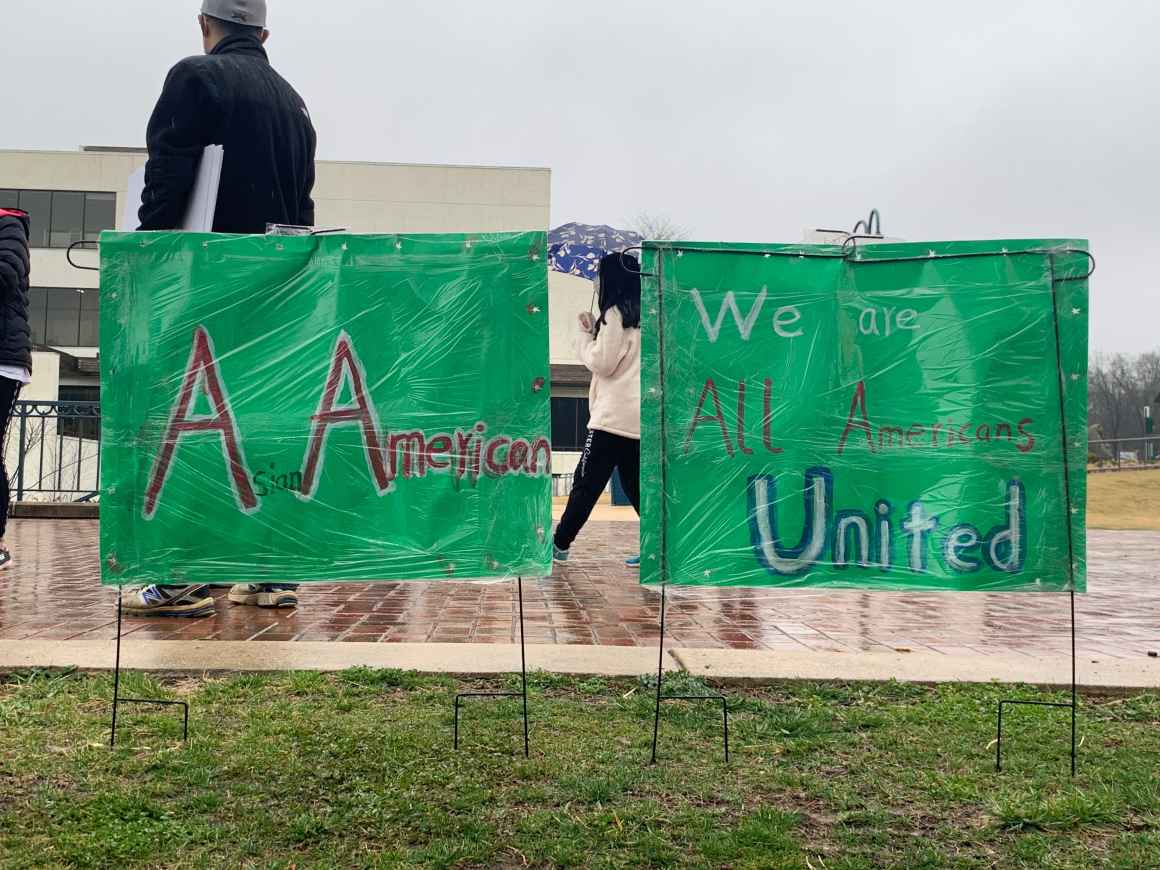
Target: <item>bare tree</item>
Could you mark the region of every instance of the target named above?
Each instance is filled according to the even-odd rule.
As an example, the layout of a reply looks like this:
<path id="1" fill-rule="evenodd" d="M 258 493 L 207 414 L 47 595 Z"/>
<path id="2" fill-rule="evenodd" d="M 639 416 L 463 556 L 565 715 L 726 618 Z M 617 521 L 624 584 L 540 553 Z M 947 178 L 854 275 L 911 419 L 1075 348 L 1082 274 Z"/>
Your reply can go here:
<path id="1" fill-rule="evenodd" d="M 688 239 L 688 231 L 682 226 L 676 223 L 666 216 L 652 213 L 645 211 L 640 211 L 629 223 L 629 228 L 638 233 L 646 240 L 667 241 L 682 241 Z"/>
<path id="2" fill-rule="evenodd" d="M 1143 380 L 1145 369 L 1142 359 L 1135 359 L 1122 353 L 1109 356 L 1096 356 L 1091 363 L 1089 375 L 1089 409 L 1092 423 L 1097 424 L 1105 437 L 1115 439 L 1143 434 L 1143 407 L 1149 397 L 1145 397 L 1147 387 Z"/>
<path id="3" fill-rule="evenodd" d="M 1152 406 L 1152 412 L 1154 417 L 1160 414 L 1160 408 L 1156 407 L 1160 402 L 1160 358 L 1160 352 L 1151 352 L 1143 354 L 1137 358 L 1135 365 L 1135 374 L 1142 394 L 1143 404 Z"/>

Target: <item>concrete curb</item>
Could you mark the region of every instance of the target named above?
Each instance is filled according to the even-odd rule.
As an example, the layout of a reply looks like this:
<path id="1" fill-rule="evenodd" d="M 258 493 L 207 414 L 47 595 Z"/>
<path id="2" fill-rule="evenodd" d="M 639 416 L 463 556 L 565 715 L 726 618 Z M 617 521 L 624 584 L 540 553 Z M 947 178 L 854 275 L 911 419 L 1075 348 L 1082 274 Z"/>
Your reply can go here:
<path id="1" fill-rule="evenodd" d="M 781 652 L 722 649 L 676 649 L 671 653 L 683 669 L 694 675 L 717 680 L 748 682 L 763 682 L 771 680 L 846 681 L 884 681 L 893 679 L 904 682 L 1023 683 L 1046 686 L 1070 686 L 1070 656 L 1043 659 L 1026 656 L 958 656 L 916 653 Z M 1077 682 L 1080 687 L 1106 689 L 1160 689 L 1160 660 L 1143 658 L 1139 661 L 1112 659 L 1095 661 L 1080 659 L 1077 665 Z"/>
<path id="2" fill-rule="evenodd" d="M 355 667 L 387 668 L 432 673 L 464 675 L 492 675 L 520 671 L 520 648 L 513 644 L 468 644 L 218 641 L 137 641 L 126 638 L 122 643 L 122 668 L 132 670 L 175 672 L 219 671 L 244 672 L 307 670 L 337 671 Z M 657 651 L 651 648 L 567 645 L 528 645 L 527 669 L 579 675 L 635 676 L 657 670 Z M 32 668 L 78 668 L 86 670 L 111 670 L 114 666 L 114 641 L 28 641 L 0 641 L 0 672 Z M 666 655 L 666 669 L 673 670 L 679 666 Z"/>
<path id="3" fill-rule="evenodd" d="M 122 644 L 122 665 L 125 669 L 175 673 L 288 671 L 293 670 L 336 671 L 358 666 L 461 675 L 494 675 L 519 671 L 519 645 L 503 644 L 420 644 L 252 641 L 149 641 L 125 639 Z M 916 653 L 787 652 L 680 648 L 665 651 L 666 671 L 683 670 L 700 677 L 727 683 L 766 683 L 776 681 L 884 681 L 894 679 L 906 682 L 1024 683 L 1048 686 L 1070 685 L 1070 661 L 1066 656 L 1049 660 L 1020 656 L 956 656 Z M 575 675 L 633 677 L 657 670 L 656 648 L 579 645 L 531 645 L 526 646 L 528 669 Z M 33 668 L 79 668 L 85 670 L 112 670 L 115 650 L 113 641 L 66 641 L 0 640 L 0 672 Z M 1091 689 L 1160 689 L 1160 660 L 1145 658 L 1138 662 L 1119 659 L 1079 661 L 1079 686 Z"/>

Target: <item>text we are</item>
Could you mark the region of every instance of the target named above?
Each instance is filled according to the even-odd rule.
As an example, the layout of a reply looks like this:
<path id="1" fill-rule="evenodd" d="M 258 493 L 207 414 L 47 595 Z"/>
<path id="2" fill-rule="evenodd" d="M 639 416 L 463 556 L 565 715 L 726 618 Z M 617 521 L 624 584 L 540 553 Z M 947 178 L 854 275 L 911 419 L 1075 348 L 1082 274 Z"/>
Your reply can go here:
<path id="1" fill-rule="evenodd" d="M 727 315 L 731 316 L 741 341 L 749 341 L 760 320 L 762 311 L 769 294 L 767 288 L 762 287 L 747 311 L 743 315 L 733 290 L 726 292 L 718 308 L 715 318 L 711 317 L 701 292 L 694 288 L 691 295 L 703 328 L 710 343 L 716 343 L 725 324 Z M 858 309 L 858 332 L 864 336 L 890 336 L 900 332 L 916 332 L 920 326 L 918 311 L 912 308 L 899 308 L 892 306 L 863 306 Z M 771 322 L 772 331 L 776 336 L 788 339 L 802 336 L 805 330 L 800 324 L 803 316 L 799 307 L 793 304 L 780 306 L 774 310 Z"/>

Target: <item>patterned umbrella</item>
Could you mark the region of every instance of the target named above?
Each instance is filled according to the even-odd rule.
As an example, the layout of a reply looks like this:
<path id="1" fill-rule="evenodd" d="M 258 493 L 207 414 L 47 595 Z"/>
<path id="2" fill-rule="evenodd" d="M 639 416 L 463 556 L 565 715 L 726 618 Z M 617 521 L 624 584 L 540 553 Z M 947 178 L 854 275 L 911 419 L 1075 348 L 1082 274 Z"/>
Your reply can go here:
<path id="1" fill-rule="evenodd" d="M 549 264 L 553 270 L 594 280 L 600 258 L 609 253 L 621 251 L 640 244 L 643 238 L 635 232 L 616 229 L 606 225 L 590 225 L 568 222 L 549 233 Z"/>

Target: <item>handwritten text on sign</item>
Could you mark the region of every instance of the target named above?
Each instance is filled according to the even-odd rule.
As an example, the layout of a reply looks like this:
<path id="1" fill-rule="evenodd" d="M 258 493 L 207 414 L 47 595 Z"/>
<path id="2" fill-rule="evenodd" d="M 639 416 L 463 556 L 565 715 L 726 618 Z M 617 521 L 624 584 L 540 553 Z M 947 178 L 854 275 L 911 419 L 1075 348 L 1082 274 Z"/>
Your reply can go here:
<path id="1" fill-rule="evenodd" d="M 1067 528 L 1075 515 L 1066 502 L 1052 283 L 1044 258 L 1029 256 L 1018 261 L 973 257 L 864 265 L 780 258 L 735 257 L 693 248 L 678 256 L 661 251 L 645 292 L 665 316 L 652 336 L 657 365 L 645 364 L 645 426 L 657 426 L 657 450 L 643 442 L 666 494 L 664 505 L 645 499 L 645 508 L 658 507 L 657 523 L 646 517 L 641 536 L 655 551 L 646 554 L 644 581 L 751 585 L 860 585 L 889 588 L 1061 588 L 1070 578 Z M 1086 359 L 1086 324 L 1073 321 L 1062 328 L 1060 345 L 1074 361 Z M 1069 430 L 1085 431 L 1081 416 L 1086 405 L 1065 395 Z M 1086 285 L 1071 281 L 1066 291 L 1086 300 Z"/>
<path id="2" fill-rule="evenodd" d="M 145 232 L 102 237 L 102 578 L 105 583 L 319 582 L 541 576 L 550 570 L 551 512 L 546 254 L 544 233 L 393 236 L 242 237 Z"/>
<path id="3" fill-rule="evenodd" d="M 310 431 L 300 471 L 280 475 L 262 470 L 252 474 L 242 446 L 243 441 L 208 331 L 200 325 L 195 331 L 190 359 L 150 476 L 142 507 L 146 521 L 154 518 L 177 451 L 184 438 L 208 434 L 219 436 L 228 479 L 240 511 L 246 514 L 261 509 L 260 495 L 268 495 L 270 487 L 291 491 L 304 500 L 314 499 L 323 470 L 327 437 L 333 427 L 354 427 L 361 437 L 369 481 L 378 496 L 392 491 L 398 478 L 424 478 L 429 472 L 449 474 L 457 483 L 465 479 L 474 484 L 484 472 L 494 478 L 510 474 L 548 476 L 552 449 L 547 438 L 525 439 L 499 435 L 487 438 L 487 423 L 479 422 L 454 432 L 430 434 L 419 430 L 385 433 L 366 387 L 367 377 L 350 337 L 344 331 L 338 338 L 316 412 L 306 422 Z M 213 411 L 204 417 L 190 413 L 200 390 L 209 401 Z M 338 396 L 349 389 L 350 401 L 340 404 Z"/>

